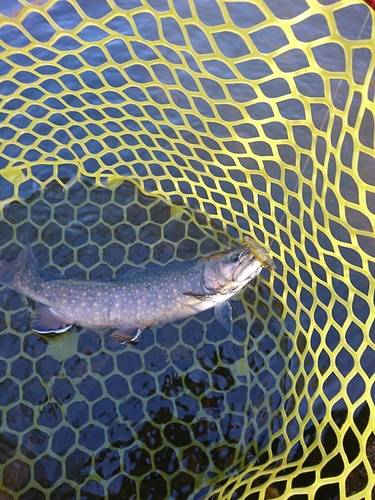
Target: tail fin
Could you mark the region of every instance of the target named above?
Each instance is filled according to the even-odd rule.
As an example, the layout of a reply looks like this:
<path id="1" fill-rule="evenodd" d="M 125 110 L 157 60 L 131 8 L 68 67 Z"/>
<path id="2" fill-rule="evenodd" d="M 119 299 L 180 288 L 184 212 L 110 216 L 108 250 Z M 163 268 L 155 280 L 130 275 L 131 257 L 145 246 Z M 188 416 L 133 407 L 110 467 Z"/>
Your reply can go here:
<path id="1" fill-rule="evenodd" d="M 0 260 L 0 283 L 8 287 L 21 293 L 25 292 L 24 291 L 23 281 L 30 281 L 30 278 L 34 278 L 42 275 L 42 271 L 39 267 L 30 246 L 29 245 L 26 249 L 21 251 L 16 258 L 10 261 L 4 260 Z"/>

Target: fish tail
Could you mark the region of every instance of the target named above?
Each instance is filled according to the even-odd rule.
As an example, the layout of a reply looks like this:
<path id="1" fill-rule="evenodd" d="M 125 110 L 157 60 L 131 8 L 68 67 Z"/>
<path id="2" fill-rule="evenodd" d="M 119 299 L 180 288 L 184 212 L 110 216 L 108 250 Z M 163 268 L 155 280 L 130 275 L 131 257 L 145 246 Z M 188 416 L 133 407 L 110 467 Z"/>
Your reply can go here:
<path id="1" fill-rule="evenodd" d="M 30 246 L 20 252 L 15 259 L 9 261 L 7 260 L 0 260 L 0 284 L 4 285 L 12 289 L 21 293 L 25 293 L 25 288 L 36 287 L 39 283 L 44 273 L 39 267 Z"/>

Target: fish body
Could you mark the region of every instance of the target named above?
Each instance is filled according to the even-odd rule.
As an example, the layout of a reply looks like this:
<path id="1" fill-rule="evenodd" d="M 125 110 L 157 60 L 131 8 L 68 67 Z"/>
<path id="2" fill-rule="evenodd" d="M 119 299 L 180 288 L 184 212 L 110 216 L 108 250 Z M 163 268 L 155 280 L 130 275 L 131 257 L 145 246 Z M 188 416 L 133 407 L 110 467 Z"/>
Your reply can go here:
<path id="1" fill-rule="evenodd" d="M 228 299 L 237 293 L 261 271 L 262 265 L 246 244 L 242 247 L 215 252 L 201 259 L 174 263 L 163 267 L 136 269 L 125 274 L 122 278 L 110 281 L 78 280 L 52 277 L 40 269 L 30 247 L 20 252 L 16 259 L 10 261 L 0 260 L 0 283 L 37 302 L 31 323 L 33 330 L 40 333 L 60 333 L 67 330 L 74 324 L 89 328 L 105 328 L 114 330 L 112 335 L 118 343 L 123 343 L 135 340 L 143 329 L 182 319 L 214 307 L 216 318 L 230 331 L 231 324 L 231 309 Z"/>

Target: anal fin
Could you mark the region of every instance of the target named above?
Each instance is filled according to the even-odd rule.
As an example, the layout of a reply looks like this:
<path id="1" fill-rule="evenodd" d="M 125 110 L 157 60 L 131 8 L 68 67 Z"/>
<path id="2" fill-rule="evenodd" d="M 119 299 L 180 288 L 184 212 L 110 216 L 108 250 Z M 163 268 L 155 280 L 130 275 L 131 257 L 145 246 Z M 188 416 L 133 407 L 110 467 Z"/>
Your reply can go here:
<path id="1" fill-rule="evenodd" d="M 143 330 L 142 328 L 132 327 L 128 328 L 119 328 L 111 334 L 111 338 L 112 336 L 118 344 L 124 344 L 128 342 L 136 342 L 139 336 Z"/>
<path id="2" fill-rule="evenodd" d="M 33 330 L 38 333 L 45 334 L 56 333 L 56 334 L 64 332 L 70 328 L 73 323 L 57 313 L 52 309 L 42 304 L 37 303 L 32 320 L 32 324 L 31 325 Z"/>

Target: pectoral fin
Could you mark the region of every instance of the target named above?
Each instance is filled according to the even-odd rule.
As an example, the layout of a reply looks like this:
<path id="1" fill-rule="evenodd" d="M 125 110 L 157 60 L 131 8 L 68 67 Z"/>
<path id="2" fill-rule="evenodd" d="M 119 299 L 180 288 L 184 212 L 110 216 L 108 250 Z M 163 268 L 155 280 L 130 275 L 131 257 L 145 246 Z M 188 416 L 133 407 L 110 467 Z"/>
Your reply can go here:
<path id="1" fill-rule="evenodd" d="M 111 338 L 112 336 L 118 344 L 124 344 L 128 342 L 134 342 L 136 341 L 143 330 L 142 328 L 137 328 L 132 327 L 128 328 L 119 328 L 111 334 Z"/>
<path id="2" fill-rule="evenodd" d="M 72 327 L 72 322 L 66 319 L 47 306 L 46 306 L 37 302 L 32 321 L 32 328 L 35 332 L 43 334 L 57 333 L 55 334 L 61 333 L 67 330 Z"/>
<path id="3" fill-rule="evenodd" d="M 225 301 L 215 306 L 214 311 L 216 317 L 219 323 L 230 333 L 231 333 L 232 321 L 232 309 L 230 304 L 229 301 Z"/>

